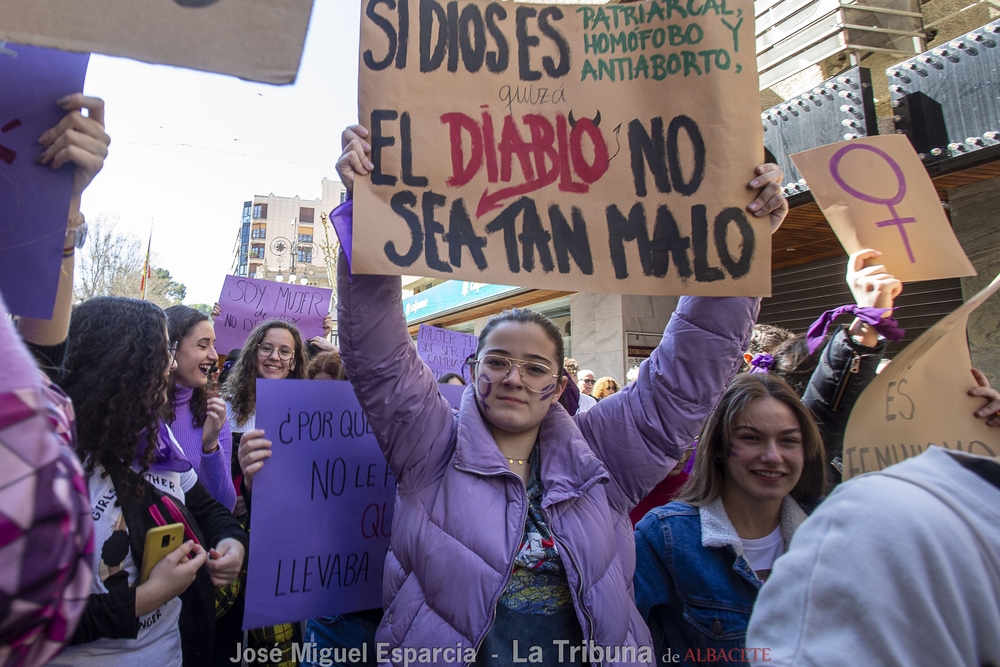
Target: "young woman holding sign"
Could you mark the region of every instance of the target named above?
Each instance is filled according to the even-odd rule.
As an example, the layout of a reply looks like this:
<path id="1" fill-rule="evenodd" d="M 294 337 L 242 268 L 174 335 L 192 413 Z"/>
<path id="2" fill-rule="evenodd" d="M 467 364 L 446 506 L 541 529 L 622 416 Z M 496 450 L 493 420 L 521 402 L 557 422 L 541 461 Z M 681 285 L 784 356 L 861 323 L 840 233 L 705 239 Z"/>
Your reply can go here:
<path id="1" fill-rule="evenodd" d="M 473 380 L 455 413 L 435 388 L 433 376 L 412 345 L 403 315 L 399 277 L 349 275 L 345 258 L 338 263 L 339 327 L 342 357 L 350 379 L 397 480 L 398 492 L 391 547 L 384 568 L 385 616 L 378 630 L 378 641 L 388 645 L 389 656 L 440 664 L 462 660 L 479 664 L 511 664 L 514 659 L 569 663 L 651 663 L 650 635 L 632 600 L 634 545 L 628 512 L 677 462 L 737 370 L 760 302 L 753 298 L 682 298 L 659 346 L 641 367 L 638 380 L 588 411 L 572 417 L 557 403 L 565 386 L 562 334 L 556 324 L 531 310 L 508 311 L 490 320 L 480 335 L 478 349 L 471 366 Z M 782 174 L 774 165 L 763 165 L 748 187 L 763 190 L 748 209 L 779 225 L 788 207 L 778 188 Z M 338 170 L 350 192 L 355 175 L 371 171 L 364 127 L 346 129 Z"/>

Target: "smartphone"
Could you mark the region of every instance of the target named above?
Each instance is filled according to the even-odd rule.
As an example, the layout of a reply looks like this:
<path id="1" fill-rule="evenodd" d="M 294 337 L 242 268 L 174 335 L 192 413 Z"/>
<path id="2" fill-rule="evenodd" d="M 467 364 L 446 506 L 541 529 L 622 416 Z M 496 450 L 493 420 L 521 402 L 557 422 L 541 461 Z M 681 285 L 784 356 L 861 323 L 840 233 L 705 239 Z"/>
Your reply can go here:
<path id="1" fill-rule="evenodd" d="M 182 544 L 184 533 L 184 526 L 180 523 L 174 523 L 163 526 L 159 526 L 149 529 L 146 534 L 143 557 L 140 572 L 139 584 L 146 582 L 151 571 L 159 561 Z"/>

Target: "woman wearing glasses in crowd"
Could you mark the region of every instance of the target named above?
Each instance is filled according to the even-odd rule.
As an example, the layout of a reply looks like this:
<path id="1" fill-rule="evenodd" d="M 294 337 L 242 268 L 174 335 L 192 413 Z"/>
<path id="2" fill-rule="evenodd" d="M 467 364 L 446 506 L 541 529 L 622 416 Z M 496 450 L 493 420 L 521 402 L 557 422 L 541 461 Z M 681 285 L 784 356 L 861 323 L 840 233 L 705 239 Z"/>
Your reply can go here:
<path id="1" fill-rule="evenodd" d="M 226 409 L 234 444 L 238 449 L 238 458 L 243 477 L 242 481 L 243 497 L 246 508 L 250 512 L 253 477 L 270 454 L 271 441 L 267 439 L 264 431 L 256 428 L 256 383 L 258 379 L 306 379 L 307 363 L 306 352 L 300 333 L 295 325 L 281 320 L 271 319 L 263 322 L 252 330 L 227 378 L 222 392 L 226 399 Z M 276 645 L 283 653 L 279 665 L 292 665 L 289 656 L 296 630 L 290 623 L 249 631 L 249 648 L 265 647 L 269 650 Z M 237 628 L 241 628 L 245 596 L 241 590 L 225 618 Z M 235 648 L 230 644 L 227 649 Z"/>
<path id="2" fill-rule="evenodd" d="M 438 393 L 432 373 L 417 355 L 404 321 L 399 277 L 350 275 L 344 257 L 338 263 L 339 327 L 342 357 L 349 377 L 396 478 L 397 494 L 391 544 L 384 567 L 383 598 L 388 606 L 377 635 L 378 641 L 436 665 L 456 661 L 505 665 L 522 660 L 579 664 L 651 663 L 650 635 L 631 598 L 635 550 L 628 513 L 680 458 L 739 366 L 760 301 L 749 298 L 682 298 L 657 349 L 641 367 L 638 381 L 574 418 L 557 404 L 565 385 L 563 340 L 558 325 L 527 308 L 504 312 L 487 322 L 471 365 L 471 382 L 456 413 Z M 779 189 L 781 173 L 775 166 L 760 166 L 748 187 L 763 190 L 747 210 L 770 218 L 775 229 L 788 209 Z M 356 175 L 372 170 L 364 127 L 346 129 L 338 170 L 350 192 Z M 579 650 L 584 639 L 604 648 L 601 654 Z M 333 215 L 350 216 L 351 201 Z"/>

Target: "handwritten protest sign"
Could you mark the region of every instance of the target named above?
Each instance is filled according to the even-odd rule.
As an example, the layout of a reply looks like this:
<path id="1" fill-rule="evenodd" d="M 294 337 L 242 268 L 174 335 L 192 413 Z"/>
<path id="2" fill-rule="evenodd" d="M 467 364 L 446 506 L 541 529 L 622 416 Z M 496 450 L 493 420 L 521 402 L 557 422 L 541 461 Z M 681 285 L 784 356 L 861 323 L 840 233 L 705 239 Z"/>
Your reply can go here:
<path id="1" fill-rule="evenodd" d="M 117 0 L 3 0 L 3 19 L 0 23 L 0 39 L 71 51 L 95 52 L 231 75 L 267 83 L 292 83 L 296 77 L 312 6 L 312 0 L 150 0 L 140 2 L 121 2 Z"/>
<path id="2" fill-rule="evenodd" d="M 924 333 L 900 353 L 863 392 L 851 414 L 845 437 L 843 460 L 845 480 L 862 473 L 881 469 L 920 453 L 931 445 L 982 455 L 1000 456 L 1000 429 L 987 427 L 984 420 L 973 417 L 973 412 L 984 405 L 983 399 L 967 396 L 968 390 L 977 386 L 970 372 L 972 365 L 966 335 L 968 316 L 1000 288 L 1000 275 L 991 284 Z"/>
<path id="3" fill-rule="evenodd" d="M 417 344 L 418 353 L 434 374 L 435 379 L 440 379 L 443 374 L 454 373 L 468 380 L 469 376 L 465 362 L 469 356 L 475 354 L 478 342 L 477 336 L 421 324 L 418 331 Z"/>
<path id="4" fill-rule="evenodd" d="M 360 121 L 370 129 L 372 174 L 357 181 L 352 266 L 357 273 L 412 274 L 560 290 L 650 294 L 767 295 L 770 289 L 769 223 L 744 212 L 753 195 L 745 186 L 763 157 L 753 33 L 753 4 L 748 0 L 661 0 L 601 6 L 511 4 L 478 0 L 363 0 L 359 88 Z"/>
<path id="5" fill-rule="evenodd" d="M 0 141 L 0 289 L 11 311 L 20 315 L 45 319 L 51 318 L 57 290 L 75 167 L 71 163 L 56 171 L 33 162 L 44 150 L 37 142 L 44 131 L 56 125 L 66 113 L 56 103 L 61 97 L 82 90 L 90 55 L 69 53 L 34 47 L 0 43 Z"/>
<path id="6" fill-rule="evenodd" d="M 828 145 L 793 155 L 793 162 L 806 179 L 815 198 L 848 254 L 867 248 L 873 248 L 884 253 L 876 260 L 903 282 L 975 275 L 975 271 L 960 245 L 941 206 L 937 193 L 930 178 L 908 139 L 901 135 L 886 135 L 861 138 Z"/>
<path id="7" fill-rule="evenodd" d="M 382 607 L 382 568 L 391 533 L 396 483 L 348 381 L 259 380 L 257 384 L 257 424 L 273 443 L 272 455 L 255 477 L 244 623 L 245 629 L 299 621 L 303 619 Z M 442 394 L 455 408 L 464 387 L 441 386 Z"/>
<path id="8" fill-rule="evenodd" d="M 241 348 L 254 327 L 267 319 L 276 318 L 291 322 L 297 326 L 304 340 L 323 334 L 323 321 L 328 313 L 332 289 L 289 284 L 234 276 L 226 276 L 220 299 L 221 315 L 215 318 L 216 348 L 223 355 L 234 349 Z"/>

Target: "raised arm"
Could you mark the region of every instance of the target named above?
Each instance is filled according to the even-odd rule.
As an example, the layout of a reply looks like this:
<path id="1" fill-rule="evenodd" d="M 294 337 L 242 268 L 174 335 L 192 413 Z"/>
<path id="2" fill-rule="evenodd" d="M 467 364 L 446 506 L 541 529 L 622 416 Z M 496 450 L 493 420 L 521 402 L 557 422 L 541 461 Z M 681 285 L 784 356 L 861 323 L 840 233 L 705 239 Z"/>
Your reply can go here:
<path id="1" fill-rule="evenodd" d="M 401 301 L 401 281 L 400 277 L 352 275 L 342 250 L 337 264 L 338 326 L 341 358 L 350 381 L 401 490 L 407 493 L 420 488 L 442 473 L 452 451 L 456 422 L 451 407 L 441 395 L 431 371 L 418 356 L 407 329 Z M 336 165 L 346 187 L 352 192 L 355 174 L 363 174 L 372 167 L 365 154 L 371 149 L 363 137 L 368 133 L 361 126 L 346 129 L 343 136 L 344 153 Z M 347 201 L 338 211 L 347 216 L 352 211 L 353 201 Z"/>
<path id="2" fill-rule="evenodd" d="M 649 358 L 641 364 L 637 381 L 628 385 L 620 392 L 601 401 L 594 408 L 575 417 L 582 432 L 613 478 L 607 489 L 610 502 L 620 512 L 627 513 L 662 479 L 691 443 L 740 366 L 759 307 L 759 298 L 683 297 L 668 324 L 660 343 Z"/>

